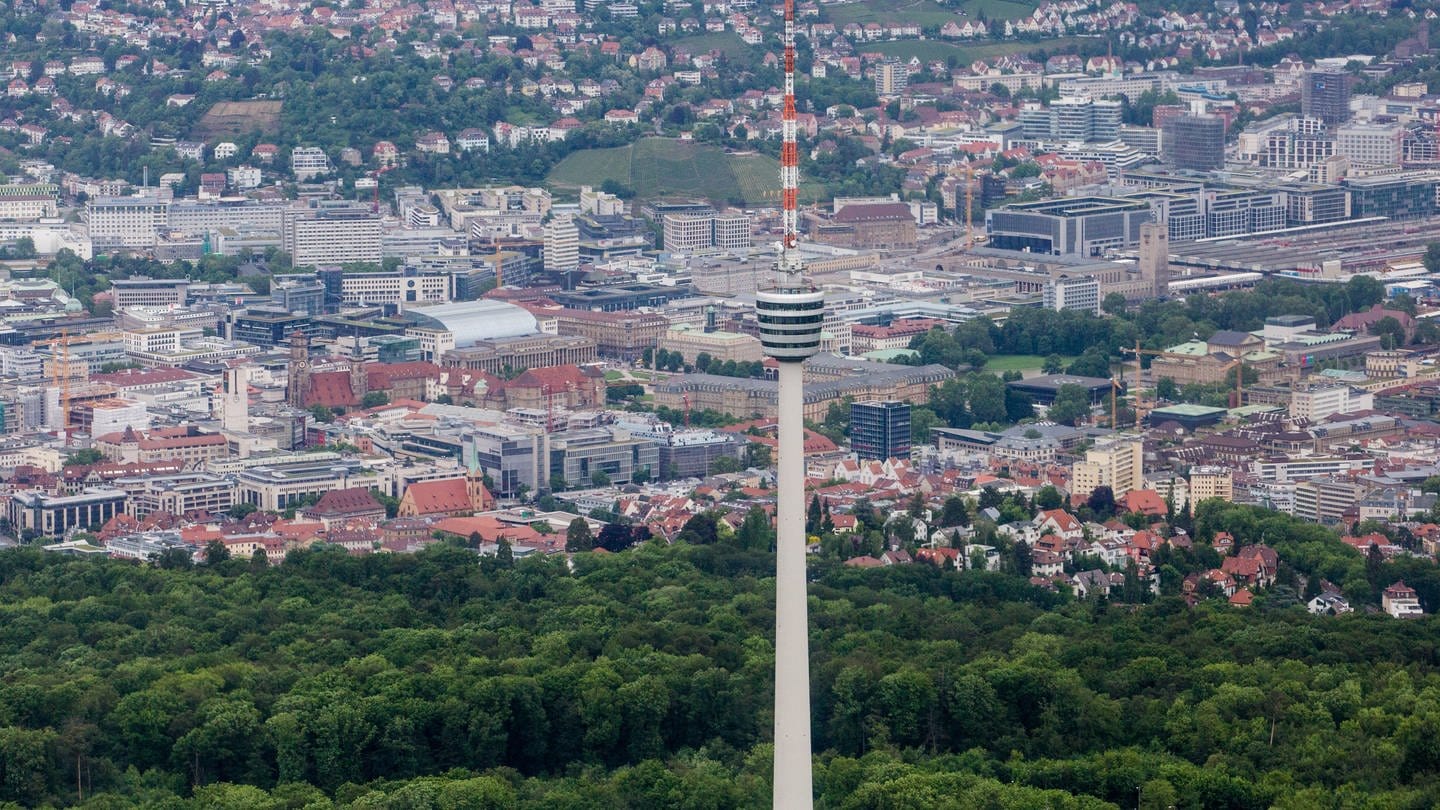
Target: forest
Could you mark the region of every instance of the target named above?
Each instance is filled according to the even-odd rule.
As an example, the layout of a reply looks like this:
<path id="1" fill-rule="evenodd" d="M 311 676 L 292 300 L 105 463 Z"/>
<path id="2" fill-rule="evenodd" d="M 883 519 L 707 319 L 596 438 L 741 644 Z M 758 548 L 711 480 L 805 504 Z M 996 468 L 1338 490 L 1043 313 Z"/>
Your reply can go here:
<path id="1" fill-rule="evenodd" d="M 748 808 L 768 805 L 773 556 L 732 545 L 651 542 L 625 552 L 503 562 L 443 544 L 417 555 L 349 556 L 334 547 L 298 551 L 276 568 L 241 559 L 172 570 L 109 560 L 78 560 L 26 549 L 0 552 L 0 801 L 5 807 L 170 808 Z M 1071 600 L 1003 572 L 943 571 L 922 564 L 863 571 L 821 561 L 812 565 L 810 610 L 817 807 L 830 808 L 1285 808 L 1423 808 L 1440 801 L 1440 653 L 1431 619 L 1402 622 L 1375 615 L 1311 617 L 1293 600 L 1261 600 L 1247 612 L 1165 596 L 1144 607 Z M 1214 513 L 1199 520 L 1236 520 L 1264 532 L 1263 519 Z M 1288 548 L 1267 537 L 1289 555 L 1335 539 L 1309 537 Z"/>

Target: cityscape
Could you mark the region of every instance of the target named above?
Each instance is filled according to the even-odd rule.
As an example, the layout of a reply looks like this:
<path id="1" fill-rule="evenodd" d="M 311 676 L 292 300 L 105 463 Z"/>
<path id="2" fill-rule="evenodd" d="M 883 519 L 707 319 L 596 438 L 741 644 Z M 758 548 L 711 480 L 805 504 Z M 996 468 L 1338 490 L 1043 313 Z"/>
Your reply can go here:
<path id="1" fill-rule="evenodd" d="M 1097 0 L 414 0 L 23 0 L 0 8 L 0 653 L 0 806 L 102 808 L 974 808 L 1307 810 L 1440 807 L 1440 665 L 1433 640 L 1440 595 L 1440 59 L 1431 0 L 1112 2 Z"/>

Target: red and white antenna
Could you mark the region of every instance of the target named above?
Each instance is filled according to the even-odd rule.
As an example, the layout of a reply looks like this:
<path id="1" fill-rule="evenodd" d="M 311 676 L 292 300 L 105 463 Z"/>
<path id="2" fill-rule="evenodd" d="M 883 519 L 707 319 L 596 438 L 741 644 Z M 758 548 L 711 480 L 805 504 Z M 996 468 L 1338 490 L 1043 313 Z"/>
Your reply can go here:
<path id="1" fill-rule="evenodd" d="M 798 167 L 797 118 L 794 91 L 795 46 L 794 35 L 795 23 L 794 0 L 784 0 L 784 75 L 782 121 L 781 181 L 782 211 L 781 272 L 789 271 L 788 253 L 797 247 L 798 235 Z"/>

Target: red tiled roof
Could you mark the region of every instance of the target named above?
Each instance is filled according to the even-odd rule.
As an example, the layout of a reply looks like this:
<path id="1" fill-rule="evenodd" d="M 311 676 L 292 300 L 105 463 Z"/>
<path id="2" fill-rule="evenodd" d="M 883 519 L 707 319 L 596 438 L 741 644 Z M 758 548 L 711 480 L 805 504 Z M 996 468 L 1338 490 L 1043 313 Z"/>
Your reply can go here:
<path id="1" fill-rule="evenodd" d="M 327 491 L 317 503 L 303 510 L 303 514 L 310 517 L 340 517 L 378 512 L 383 513 L 385 509 L 366 488 L 354 487 Z"/>
<path id="2" fill-rule="evenodd" d="M 351 407 L 359 402 L 352 389 L 349 371 L 313 372 L 309 378 L 309 384 L 304 401 L 306 406 L 320 405 L 326 407 Z"/>
<path id="3" fill-rule="evenodd" d="M 466 480 L 462 478 L 447 479 L 414 483 L 406 490 L 418 515 L 433 515 L 472 511 Z"/>

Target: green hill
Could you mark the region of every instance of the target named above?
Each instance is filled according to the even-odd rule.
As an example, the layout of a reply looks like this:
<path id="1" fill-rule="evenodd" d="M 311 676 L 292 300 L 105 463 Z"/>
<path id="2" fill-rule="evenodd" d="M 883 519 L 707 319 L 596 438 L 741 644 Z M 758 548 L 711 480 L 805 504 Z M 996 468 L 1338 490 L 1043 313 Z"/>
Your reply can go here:
<path id="1" fill-rule="evenodd" d="M 599 186 L 608 179 L 634 190 L 640 198 L 674 196 L 706 198 L 716 202 L 759 204 L 776 199 L 779 185 L 779 163 L 774 158 L 756 153 L 728 153 L 716 146 L 677 139 L 652 137 L 644 138 L 629 146 L 578 151 L 568 156 L 553 168 L 547 178 L 548 186 L 558 191 L 573 191 L 584 185 Z M 824 188 L 817 184 L 802 184 L 801 196 L 804 201 L 826 197 Z"/>

